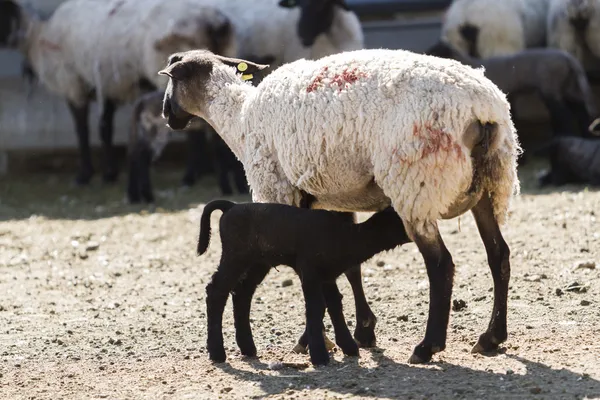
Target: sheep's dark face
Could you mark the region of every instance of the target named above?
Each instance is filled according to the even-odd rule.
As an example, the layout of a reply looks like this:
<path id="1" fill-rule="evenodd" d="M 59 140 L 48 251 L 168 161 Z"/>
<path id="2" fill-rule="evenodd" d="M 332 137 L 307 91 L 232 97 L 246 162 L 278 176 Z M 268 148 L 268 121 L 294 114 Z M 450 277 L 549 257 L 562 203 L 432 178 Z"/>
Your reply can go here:
<path id="1" fill-rule="evenodd" d="M 21 8 L 18 4 L 11 0 L 0 0 L 0 47 L 16 47 L 18 43 L 19 32 L 22 24 L 21 12 Z"/>
<path id="2" fill-rule="evenodd" d="M 176 53 L 170 56 L 167 68 L 159 72 L 160 75 L 168 76 L 169 80 L 163 100 L 163 117 L 167 119 L 169 127 L 175 130 L 183 130 L 195 116 L 202 118 L 209 121 L 210 117 L 207 113 L 208 104 L 217 94 L 221 84 L 223 86 L 230 82 L 224 81 L 223 74 L 214 74 L 215 70 L 224 65 L 236 68 L 237 72 L 241 74 L 243 79 L 252 79 L 252 75 L 270 66 L 254 63 L 250 61 L 219 56 L 207 50 L 195 50 L 186 52 Z"/>
<path id="3" fill-rule="evenodd" d="M 347 11 L 349 9 L 344 0 L 280 0 L 279 5 L 286 8 L 300 7 L 300 18 L 298 24 L 298 34 L 304 47 L 309 47 L 313 45 L 319 35 L 325 33 L 329 32 L 334 18 L 335 7 L 340 7 Z"/>

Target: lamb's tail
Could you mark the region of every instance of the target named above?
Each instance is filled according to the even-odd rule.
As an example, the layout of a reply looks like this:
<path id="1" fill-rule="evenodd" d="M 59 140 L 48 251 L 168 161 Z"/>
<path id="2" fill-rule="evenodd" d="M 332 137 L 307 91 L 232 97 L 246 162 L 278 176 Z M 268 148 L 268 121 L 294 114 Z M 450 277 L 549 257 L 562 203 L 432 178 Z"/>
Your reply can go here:
<path id="1" fill-rule="evenodd" d="M 236 204 L 226 200 L 214 200 L 205 205 L 201 218 L 199 237 L 198 241 L 197 250 L 197 255 L 199 256 L 205 253 L 208 247 L 210 239 L 211 231 L 210 219 L 212 212 L 216 210 L 221 210 L 224 214 Z"/>

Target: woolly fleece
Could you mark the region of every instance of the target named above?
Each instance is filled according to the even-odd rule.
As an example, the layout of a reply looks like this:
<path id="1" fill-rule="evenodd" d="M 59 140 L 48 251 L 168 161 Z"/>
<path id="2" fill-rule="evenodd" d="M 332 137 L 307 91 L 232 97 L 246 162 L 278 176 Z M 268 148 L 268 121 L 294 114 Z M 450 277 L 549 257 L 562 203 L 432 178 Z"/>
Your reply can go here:
<path id="1" fill-rule="evenodd" d="M 139 96 L 138 81 L 145 77 L 160 88 L 166 87 L 166 79 L 157 74 L 171 53 L 197 48 L 208 48 L 211 42 L 206 33 L 210 26 L 219 27 L 227 21 L 223 14 L 213 9 L 200 5 L 197 0 L 117 0 L 104 1 L 90 0 L 70 0 L 60 5 L 49 20 L 43 21 L 31 18 L 25 39 L 25 51 L 41 81 L 52 91 L 79 105 L 84 104 L 93 88 L 97 90 L 98 99 L 109 98 L 119 101 L 130 101 Z M 177 38 L 166 49 L 156 50 L 155 44 L 171 35 Z M 235 55 L 236 49 L 232 42 L 228 51 L 222 51 L 223 55 Z"/>
<path id="2" fill-rule="evenodd" d="M 529 47 L 544 46 L 546 38 L 546 19 L 550 0 L 454 0 L 446 12 L 444 23 L 442 27 L 442 35 L 452 44 L 463 52 L 468 52 L 468 46 L 459 31 L 461 26 L 466 23 L 479 28 L 478 52 L 482 58 L 511 54 Z"/>
<path id="3" fill-rule="evenodd" d="M 516 157 L 520 150 L 506 97 L 482 72 L 455 61 L 422 55 L 400 50 L 369 49 L 343 53 L 314 60 L 300 60 L 284 65 L 270 74 L 256 87 L 240 80 L 234 68 L 218 63 L 214 65 L 209 79 L 203 85 L 207 108 L 188 111 L 205 118 L 223 138 L 244 165 L 254 201 L 299 205 L 302 190 L 314 195 L 323 208 L 346 211 L 377 211 L 388 205 L 388 197 L 402 219 L 419 233 L 427 235 L 433 222 L 441 218 L 468 189 L 474 175 L 469 149 L 463 143 L 464 131 L 475 121 L 498 123 L 498 134 L 488 150 L 482 187 L 491 194 L 495 214 L 500 224 L 504 221 L 512 194 L 518 192 L 519 185 L 516 173 Z"/>
<path id="4" fill-rule="evenodd" d="M 551 0 L 549 13 L 547 19 L 548 41 L 549 46 L 558 48 L 567 51 L 577 58 L 585 67 L 597 66 L 600 55 L 600 41 L 598 35 L 600 31 L 600 0 Z M 569 21 L 574 18 L 580 18 L 589 20 L 587 29 L 581 38 Z"/>

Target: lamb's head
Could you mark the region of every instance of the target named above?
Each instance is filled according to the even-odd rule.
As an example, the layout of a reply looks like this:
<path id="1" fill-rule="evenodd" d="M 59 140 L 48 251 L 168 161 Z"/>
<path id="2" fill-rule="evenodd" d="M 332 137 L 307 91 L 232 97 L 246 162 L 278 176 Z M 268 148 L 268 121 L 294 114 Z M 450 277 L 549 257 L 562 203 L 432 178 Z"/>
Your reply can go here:
<path id="1" fill-rule="evenodd" d="M 440 40 L 424 52 L 424 54 L 433 56 L 441 58 L 454 59 L 456 58 L 456 54 L 458 50 L 457 50 L 445 40 Z"/>
<path id="2" fill-rule="evenodd" d="M 18 46 L 19 42 L 19 38 L 23 24 L 23 15 L 21 6 L 13 0 L 0 0 L 0 48 L 4 47 L 13 48 Z"/>
<path id="3" fill-rule="evenodd" d="M 320 34 L 326 33 L 330 30 L 333 20 L 335 11 L 335 7 L 340 7 L 344 10 L 351 11 L 344 0 L 280 0 L 279 6 L 289 8 L 300 7 L 300 16 L 298 24 L 298 34 L 304 47 L 309 47 L 313 45 Z"/>
<path id="4" fill-rule="evenodd" d="M 210 122 L 208 107 L 217 95 L 219 90 L 229 84 L 242 83 L 242 80 L 251 80 L 254 74 L 270 66 L 262 65 L 245 60 L 225 57 L 217 55 L 207 50 L 194 50 L 172 54 L 169 58 L 167 67 L 159 72 L 160 75 L 168 76 L 169 80 L 163 100 L 163 117 L 168 119 L 168 125 L 175 130 L 183 130 L 196 115 Z"/>

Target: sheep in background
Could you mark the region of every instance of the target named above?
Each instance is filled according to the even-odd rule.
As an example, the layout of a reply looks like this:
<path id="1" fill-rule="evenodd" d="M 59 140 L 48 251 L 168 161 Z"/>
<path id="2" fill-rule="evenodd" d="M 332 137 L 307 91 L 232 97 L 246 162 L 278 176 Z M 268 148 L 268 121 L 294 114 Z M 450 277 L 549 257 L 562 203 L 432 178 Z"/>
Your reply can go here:
<path id="1" fill-rule="evenodd" d="M 560 186 L 569 183 L 586 183 L 595 186 L 600 186 L 600 140 L 588 139 L 573 137 L 555 138 L 534 153 L 549 156 L 551 169 L 538 178 L 541 186 L 554 185 Z"/>
<path id="2" fill-rule="evenodd" d="M 454 0 L 449 7 L 445 15 L 442 30 L 442 36 L 461 51 L 474 57 L 483 58 L 511 54 L 526 48 L 544 46 L 546 41 L 546 19 L 550 0 Z"/>
<path id="3" fill-rule="evenodd" d="M 550 7 L 547 19 L 548 45 L 567 51 L 575 57 L 589 70 L 597 69 L 600 65 L 600 40 L 598 40 L 600 33 L 600 0 L 551 0 Z"/>
<path id="4" fill-rule="evenodd" d="M 378 253 L 410 242 L 401 220 L 391 207 L 370 217 L 366 222 L 356 224 L 347 219 L 343 213 L 320 210 L 310 210 L 279 204 L 249 203 L 237 204 L 223 200 L 216 200 L 205 205 L 202 215 L 197 251 L 198 256 L 204 254 L 208 248 L 211 231 L 210 216 L 215 209 L 223 212 L 219 223 L 222 249 L 220 264 L 206 287 L 208 333 L 207 344 L 210 359 L 217 362 L 225 362 L 226 356 L 223 345 L 222 322 L 223 311 L 228 297 L 232 292 L 236 335 L 236 340 L 242 354 L 248 356 L 256 356 L 256 347 L 253 340 L 250 324 L 250 311 L 251 301 L 256 288 L 263 280 L 271 268 L 283 265 L 291 266 L 301 279 L 306 306 L 307 332 L 311 360 L 314 365 L 327 364 L 329 360 L 322 330 L 322 323 L 326 305 L 335 331 L 336 342 L 346 355 L 358 356 L 358 347 L 348 330 L 342 310 L 341 295 L 335 282 L 348 265 L 360 264 Z"/>
<path id="5" fill-rule="evenodd" d="M 162 102 L 164 95 L 164 91 L 155 91 L 142 96 L 134 103 L 128 150 L 129 172 L 127 191 L 128 198 L 131 203 L 137 203 L 141 201 L 154 202 L 154 198 L 150 176 L 150 167 L 152 162 L 158 159 L 167 143 L 171 134 L 171 129 L 167 127 L 162 115 Z M 233 193 L 229 179 L 229 173 L 233 173 L 233 179 L 237 190 L 241 193 L 249 193 L 242 164 L 235 157 L 220 137 L 216 134 L 212 134 L 211 138 L 214 151 L 214 159 L 221 192 L 226 195 Z M 192 162 L 197 161 L 198 154 L 192 154 L 200 150 L 194 140 L 198 137 L 203 137 L 207 135 L 206 129 L 212 129 L 206 122 L 198 118 L 194 120 L 192 126 L 188 128 L 187 138 Z M 195 166 L 188 165 L 186 175 L 190 173 L 189 169 Z M 209 157 L 211 162 L 213 157 Z"/>
<path id="6" fill-rule="evenodd" d="M 487 252 L 495 287 L 494 308 L 490 323 L 472 351 L 491 351 L 507 339 L 506 322 L 508 285 L 510 276 L 509 249 L 498 227 L 506 218 L 510 200 L 519 187 L 516 171 L 516 159 L 520 151 L 506 96 L 480 71 L 455 61 L 398 50 L 379 49 L 346 52 L 314 60 L 301 60 L 281 66 L 255 87 L 242 80 L 267 66 L 215 55 L 208 51 L 191 51 L 172 55 L 166 68 L 159 73 L 169 76 L 162 112 L 172 129 L 183 129 L 195 115 L 210 123 L 243 163 L 254 201 L 300 206 L 306 196 L 312 196 L 311 207 L 350 212 L 382 210 L 392 204 L 424 258 L 430 281 L 430 308 L 425 339 L 415 348 L 410 363 L 428 362 L 433 354 L 444 349 L 450 308 L 454 264 L 438 230 L 437 220 L 451 218 L 472 210 Z"/>
<path id="7" fill-rule="evenodd" d="M 445 41 L 441 40 L 425 52 L 430 55 L 457 60 L 466 65 L 474 67 L 484 67 L 485 76 L 493 82 L 511 98 L 521 93 L 533 91 L 538 94 L 548 109 L 555 135 L 569 134 L 573 132 L 574 122 L 578 122 L 580 131 L 583 136 L 590 136 L 590 122 L 599 115 L 596 101 L 584 70 L 578 61 L 569 54 L 561 50 L 544 48 L 524 50 L 511 55 L 491 57 L 486 59 L 479 59 L 471 57 L 457 49 Z"/>
<path id="8" fill-rule="evenodd" d="M 130 101 L 138 97 L 142 89 L 164 87 L 166 80 L 156 74 L 171 52 L 195 48 L 209 48 L 220 54 L 233 55 L 236 51 L 230 24 L 226 17 L 216 9 L 200 5 L 197 0 L 174 0 L 167 3 L 157 0 L 114 0 L 106 1 L 84 0 L 70 0 L 61 4 L 46 21 L 27 8 L 21 6 L 14 0 L 0 0 L 0 46 L 19 49 L 38 78 L 50 91 L 66 99 L 75 124 L 80 154 L 80 169 L 75 182 L 81 185 L 89 183 L 94 172 L 90 156 L 88 114 L 90 103 L 96 97 L 100 107 L 100 134 L 105 156 L 104 180 L 111 183 L 117 179 L 118 172 L 112 143 L 114 115 L 119 104 Z"/>

